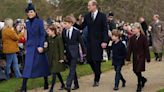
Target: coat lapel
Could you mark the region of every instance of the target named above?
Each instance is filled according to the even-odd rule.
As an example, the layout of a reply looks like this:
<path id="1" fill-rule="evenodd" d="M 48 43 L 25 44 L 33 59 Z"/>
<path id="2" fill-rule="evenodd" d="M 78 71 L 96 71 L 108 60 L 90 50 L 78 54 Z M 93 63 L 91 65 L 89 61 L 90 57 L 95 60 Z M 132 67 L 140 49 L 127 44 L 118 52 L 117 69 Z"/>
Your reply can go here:
<path id="1" fill-rule="evenodd" d="M 73 39 L 75 29 L 73 27 L 72 36 L 71 34 L 71 39 L 69 40 Z"/>
<path id="2" fill-rule="evenodd" d="M 93 22 L 92 18 L 91 11 L 89 15 L 91 17 L 89 17 L 91 22 L 94 23 L 96 22 L 99 16 L 99 10 Z"/>

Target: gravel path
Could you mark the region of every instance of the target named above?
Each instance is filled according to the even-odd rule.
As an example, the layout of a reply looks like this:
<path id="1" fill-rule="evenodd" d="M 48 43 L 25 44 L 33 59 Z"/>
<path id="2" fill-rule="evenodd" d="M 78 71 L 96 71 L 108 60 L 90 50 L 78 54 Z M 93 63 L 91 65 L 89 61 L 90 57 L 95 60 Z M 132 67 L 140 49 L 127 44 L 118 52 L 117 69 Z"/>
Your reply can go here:
<path id="1" fill-rule="evenodd" d="M 159 89 L 164 88 L 164 61 L 160 62 L 156 62 L 154 61 L 152 62 L 147 64 L 146 67 L 146 72 L 143 73 L 143 74 L 148 80 L 148 82 L 146 84 L 144 90 L 143 88 L 143 92 L 157 92 Z M 113 90 L 114 82 L 114 78 L 115 74 L 114 70 L 111 70 L 111 71 L 103 73 L 101 77 L 101 79 L 100 86 L 95 88 L 96 87 L 92 87 L 93 81 L 93 75 L 86 76 L 82 77 L 79 79 L 80 87 L 81 88 L 76 91 L 71 91 L 74 92 L 114 92 Z M 130 64 L 128 65 L 123 67 L 122 72 L 123 75 L 127 82 L 125 88 L 122 88 L 120 85 L 119 91 L 116 92 L 135 92 L 136 90 L 137 80 L 133 72 L 132 71 L 132 65 Z M 43 90 L 43 88 L 38 88 L 33 90 L 27 91 L 29 92 L 48 92 L 48 90 L 44 91 Z M 56 88 L 54 92 L 67 92 L 64 90 L 65 91 L 60 91 L 57 89 L 61 86 L 58 84 L 56 84 L 55 87 Z"/>

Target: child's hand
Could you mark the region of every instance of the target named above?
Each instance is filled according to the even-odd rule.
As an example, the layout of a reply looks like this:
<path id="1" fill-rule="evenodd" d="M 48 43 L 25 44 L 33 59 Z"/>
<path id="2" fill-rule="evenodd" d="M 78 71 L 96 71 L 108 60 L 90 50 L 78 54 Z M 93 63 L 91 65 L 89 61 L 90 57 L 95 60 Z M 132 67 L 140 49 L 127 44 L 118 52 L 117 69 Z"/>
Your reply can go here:
<path id="1" fill-rule="evenodd" d="M 59 60 L 60 63 L 63 63 L 65 61 L 63 60 Z"/>
<path id="2" fill-rule="evenodd" d="M 48 46 L 48 42 L 44 42 L 44 48 L 47 48 Z"/>

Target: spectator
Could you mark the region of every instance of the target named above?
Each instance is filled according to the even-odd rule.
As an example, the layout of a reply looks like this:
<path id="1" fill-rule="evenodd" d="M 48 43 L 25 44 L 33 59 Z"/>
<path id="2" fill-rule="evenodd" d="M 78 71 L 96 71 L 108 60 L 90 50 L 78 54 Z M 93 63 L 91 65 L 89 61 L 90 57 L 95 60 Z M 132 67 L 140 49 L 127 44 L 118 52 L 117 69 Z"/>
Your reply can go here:
<path id="1" fill-rule="evenodd" d="M 162 54 L 163 48 L 164 40 L 163 36 L 164 38 L 164 22 L 159 20 L 159 15 L 157 14 L 156 13 L 153 17 L 153 21 L 150 26 L 151 26 L 152 30 L 151 29 L 152 39 L 152 45 L 155 57 L 155 60 L 158 61 L 162 61 Z"/>
<path id="2" fill-rule="evenodd" d="M 19 52 L 18 42 L 20 38 L 24 35 L 24 29 L 18 36 L 17 34 L 13 27 L 13 20 L 9 18 L 5 19 L 5 25 L 2 32 L 2 37 L 3 49 L 3 53 L 7 54 L 6 55 L 6 66 L 5 70 L 7 78 L 8 79 L 11 77 L 9 76 L 11 64 L 13 63 L 13 67 L 15 74 L 16 78 L 18 78 L 22 77 L 22 76 L 19 69 L 17 56 L 16 53 Z"/>

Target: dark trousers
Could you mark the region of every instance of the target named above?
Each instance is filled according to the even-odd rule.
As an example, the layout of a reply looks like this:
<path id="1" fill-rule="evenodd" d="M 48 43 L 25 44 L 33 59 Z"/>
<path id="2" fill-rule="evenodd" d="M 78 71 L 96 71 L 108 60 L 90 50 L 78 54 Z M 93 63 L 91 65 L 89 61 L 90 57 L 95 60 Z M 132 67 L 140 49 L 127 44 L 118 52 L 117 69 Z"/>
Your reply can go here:
<path id="1" fill-rule="evenodd" d="M 108 60 L 112 59 L 111 58 L 111 53 L 112 47 L 110 46 L 108 46 L 106 50 L 107 50 Z"/>
<path id="2" fill-rule="evenodd" d="M 121 70 L 122 66 L 120 65 L 118 66 L 114 65 L 115 73 L 116 71 L 115 78 L 115 87 L 118 87 L 119 85 L 119 81 L 122 80 L 120 81 L 125 82 L 125 80 L 122 75 L 121 72 Z"/>
<path id="3" fill-rule="evenodd" d="M 101 61 L 89 61 L 89 63 L 95 75 L 94 82 L 99 82 L 100 81 L 101 71 Z"/>
<path id="4" fill-rule="evenodd" d="M 74 85 L 75 87 L 79 87 L 78 80 L 76 72 L 77 63 L 77 59 L 73 59 L 69 60 L 69 68 L 70 68 L 68 77 L 67 78 L 66 85 L 68 89 L 71 89 L 72 82 L 74 81 Z"/>

